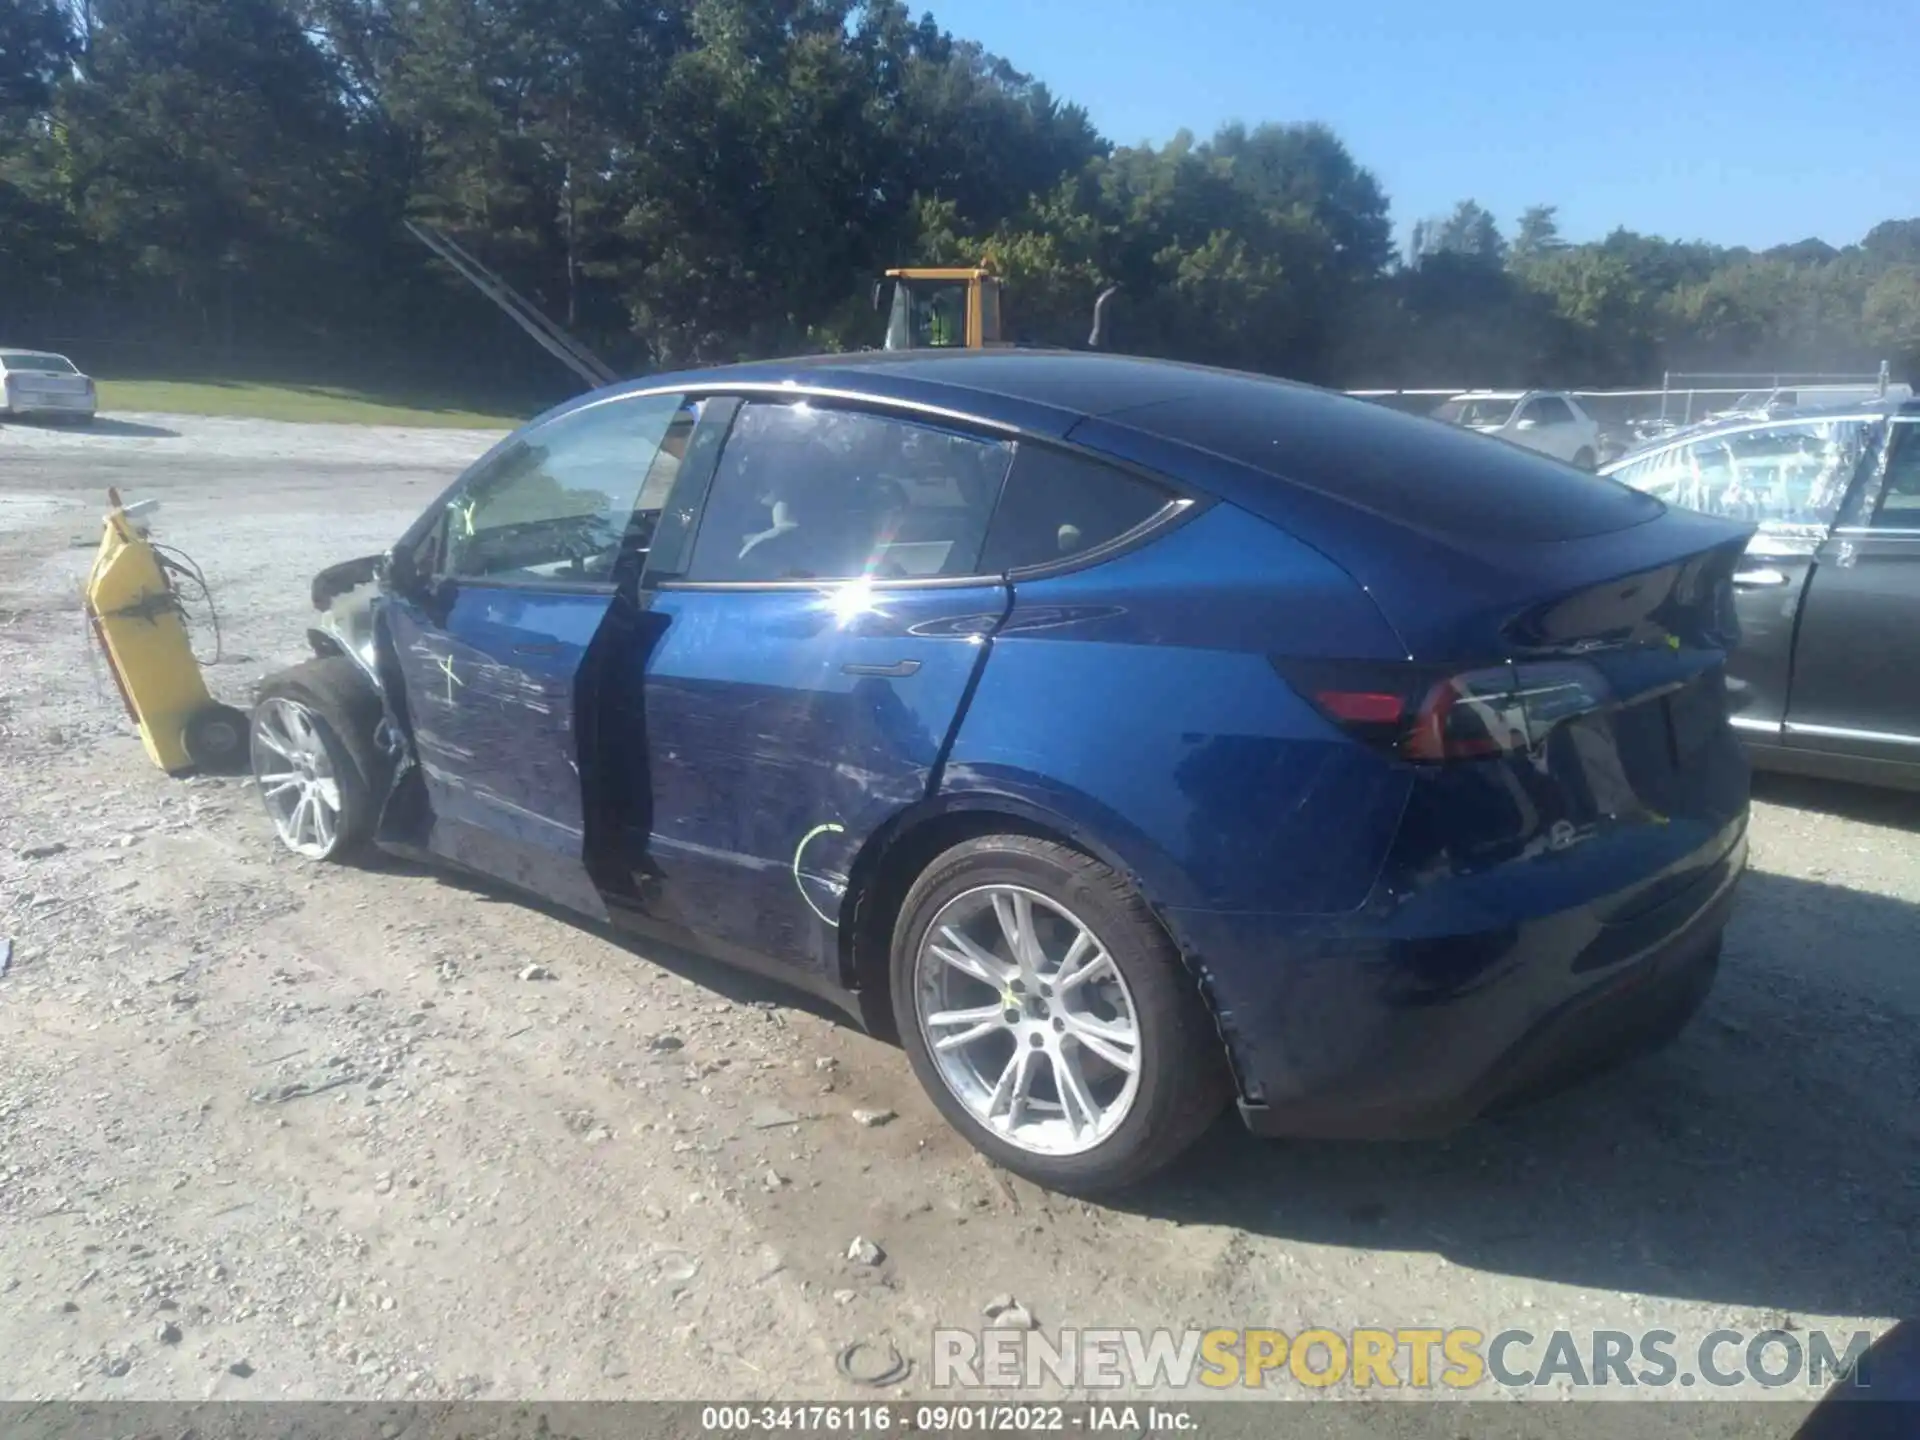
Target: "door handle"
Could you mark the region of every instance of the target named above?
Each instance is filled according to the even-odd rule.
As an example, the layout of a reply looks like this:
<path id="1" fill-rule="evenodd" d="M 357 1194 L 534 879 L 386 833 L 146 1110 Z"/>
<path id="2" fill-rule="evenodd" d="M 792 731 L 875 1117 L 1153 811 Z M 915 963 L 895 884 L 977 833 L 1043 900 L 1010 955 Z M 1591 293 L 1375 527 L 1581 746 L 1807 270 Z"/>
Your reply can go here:
<path id="1" fill-rule="evenodd" d="M 888 664 L 871 664 L 849 663 L 843 665 L 843 673 L 852 676 L 861 676 L 885 678 L 904 678 L 914 675 L 921 667 L 921 661 L 908 659 Z"/>
<path id="2" fill-rule="evenodd" d="M 1783 586 L 1788 583 L 1788 577 L 1778 570 L 1770 568 L 1738 572 L 1733 578 L 1734 585 L 1741 588 L 1771 588 Z"/>

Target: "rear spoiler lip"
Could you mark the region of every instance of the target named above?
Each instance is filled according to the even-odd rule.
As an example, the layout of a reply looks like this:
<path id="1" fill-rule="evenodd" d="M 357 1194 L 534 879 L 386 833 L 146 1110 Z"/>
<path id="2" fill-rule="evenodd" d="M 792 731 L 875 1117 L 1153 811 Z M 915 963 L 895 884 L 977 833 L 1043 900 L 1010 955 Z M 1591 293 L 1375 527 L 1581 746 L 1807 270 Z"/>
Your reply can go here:
<path id="1" fill-rule="evenodd" d="M 1513 628 L 1527 616 L 1590 587 L 1652 571 L 1716 550 L 1743 550 L 1757 527 L 1652 502 L 1652 512 L 1618 528 L 1565 539 L 1535 540 L 1498 539 L 1426 528 L 1412 518 L 1360 505 L 1319 488 L 1276 477 L 1228 457 L 1096 415 L 1073 425 L 1069 438 L 1087 448 L 1185 479 L 1200 491 L 1286 532 L 1336 565 L 1366 594 L 1413 664 L 1484 665 L 1513 653 Z"/>
<path id="2" fill-rule="evenodd" d="M 1444 612 L 1388 601 L 1384 607 L 1420 658 L 1447 662 L 1486 659 L 1491 651 L 1510 659 L 1546 658 L 1593 650 L 1670 642 L 1673 630 L 1658 620 L 1665 601 L 1653 607 L 1633 633 L 1611 637 L 1556 638 L 1544 633 L 1555 608 L 1586 593 L 1705 560 L 1732 575 L 1756 527 L 1674 508 L 1635 526 L 1576 539 L 1547 542 L 1467 542 L 1445 545 L 1445 553 L 1421 561 L 1408 556 L 1409 567 L 1438 564 L 1459 589 L 1460 604 Z"/>

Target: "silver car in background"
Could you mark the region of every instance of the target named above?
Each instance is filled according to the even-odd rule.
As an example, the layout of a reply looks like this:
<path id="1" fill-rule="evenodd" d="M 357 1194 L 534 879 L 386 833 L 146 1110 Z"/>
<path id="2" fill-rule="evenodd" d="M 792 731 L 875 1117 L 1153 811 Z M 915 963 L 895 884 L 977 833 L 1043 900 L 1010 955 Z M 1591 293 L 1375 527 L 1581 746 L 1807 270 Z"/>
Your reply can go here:
<path id="1" fill-rule="evenodd" d="M 0 418 L 71 418 L 85 424 L 94 418 L 97 405 L 96 383 L 65 357 L 54 353 L 0 347 Z"/>

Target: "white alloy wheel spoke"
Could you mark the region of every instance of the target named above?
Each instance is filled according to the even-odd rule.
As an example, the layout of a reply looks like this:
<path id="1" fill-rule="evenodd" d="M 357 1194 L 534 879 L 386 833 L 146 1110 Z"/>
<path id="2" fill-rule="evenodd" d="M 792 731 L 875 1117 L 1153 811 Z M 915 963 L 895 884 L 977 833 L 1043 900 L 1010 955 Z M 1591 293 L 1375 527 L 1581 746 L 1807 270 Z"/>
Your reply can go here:
<path id="1" fill-rule="evenodd" d="M 939 1051 L 946 1051 L 970 1044 L 986 1035 L 1007 1029 L 1002 1007 L 999 1003 L 970 1009 L 939 1012 L 925 1017 L 929 1029 L 956 1029 L 957 1033 L 944 1035 L 935 1040 L 933 1048 Z"/>
<path id="2" fill-rule="evenodd" d="M 943 944 L 930 946 L 929 953 L 960 972 L 996 989 L 1005 983 L 1005 965 L 953 927 L 943 927 L 941 934 Z"/>
<path id="3" fill-rule="evenodd" d="M 1097 1130 L 1103 1109 L 1094 1101 L 1077 1058 L 1070 1047 L 1061 1046 L 1054 1049 L 1052 1063 L 1064 1114 L 1076 1132 Z"/>
<path id="4" fill-rule="evenodd" d="M 1088 1016 L 1069 1014 L 1066 1018 L 1067 1031 L 1085 1048 L 1116 1069 L 1129 1073 L 1137 1069 L 1137 1036 L 1131 1026 L 1098 1020 Z"/>

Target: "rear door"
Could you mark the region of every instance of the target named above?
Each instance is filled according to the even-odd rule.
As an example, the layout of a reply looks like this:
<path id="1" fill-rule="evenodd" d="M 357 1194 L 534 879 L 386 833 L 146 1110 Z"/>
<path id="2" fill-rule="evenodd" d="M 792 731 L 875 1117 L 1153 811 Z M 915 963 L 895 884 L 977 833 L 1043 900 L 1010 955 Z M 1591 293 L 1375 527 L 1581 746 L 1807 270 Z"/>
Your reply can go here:
<path id="1" fill-rule="evenodd" d="M 1727 666 L 1728 703 L 1733 726 L 1755 738 L 1778 738 L 1785 722 L 1801 605 L 1818 551 L 1869 461 L 1879 431 L 1872 416 L 1845 419 L 1754 423 L 1669 447 L 1613 473 L 1615 478 L 1677 506 L 1758 525 L 1733 583 L 1742 637 Z"/>
<path id="2" fill-rule="evenodd" d="M 1786 731 L 1788 744 L 1910 764 L 1920 763 L 1920 417 L 1907 417 L 1891 424 L 1883 472 L 1874 475 L 1857 513 L 1844 516 L 1822 548 L 1802 610 Z"/>
<path id="3" fill-rule="evenodd" d="M 695 538 L 680 557 L 660 553 L 650 567 L 634 636 L 609 658 L 607 725 L 634 754 L 626 772 L 645 788 L 621 805 L 629 826 L 646 825 L 646 836 L 627 835 L 622 852 L 637 857 L 634 890 L 651 918 L 698 934 L 710 946 L 829 973 L 837 963 L 840 908 L 854 857 L 885 822 L 928 794 L 1010 598 L 1004 578 L 979 572 L 986 531 L 1013 455 L 1010 441 L 895 414 L 794 399 L 745 401 L 701 495 Z"/>
<path id="4" fill-rule="evenodd" d="M 589 871 L 577 677 L 614 600 L 623 557 L 641 550 L 672 479 L 674 450 L 692 426 L 692 413 L 679 396 L 618 397 L 573 410 L 524 432 L 483 459 L 408 540 L 410 576 L 381 612 L 426 803 L 423 844 L 437 856 L 577 911 L 604 918 L 604 904 Z"/>

